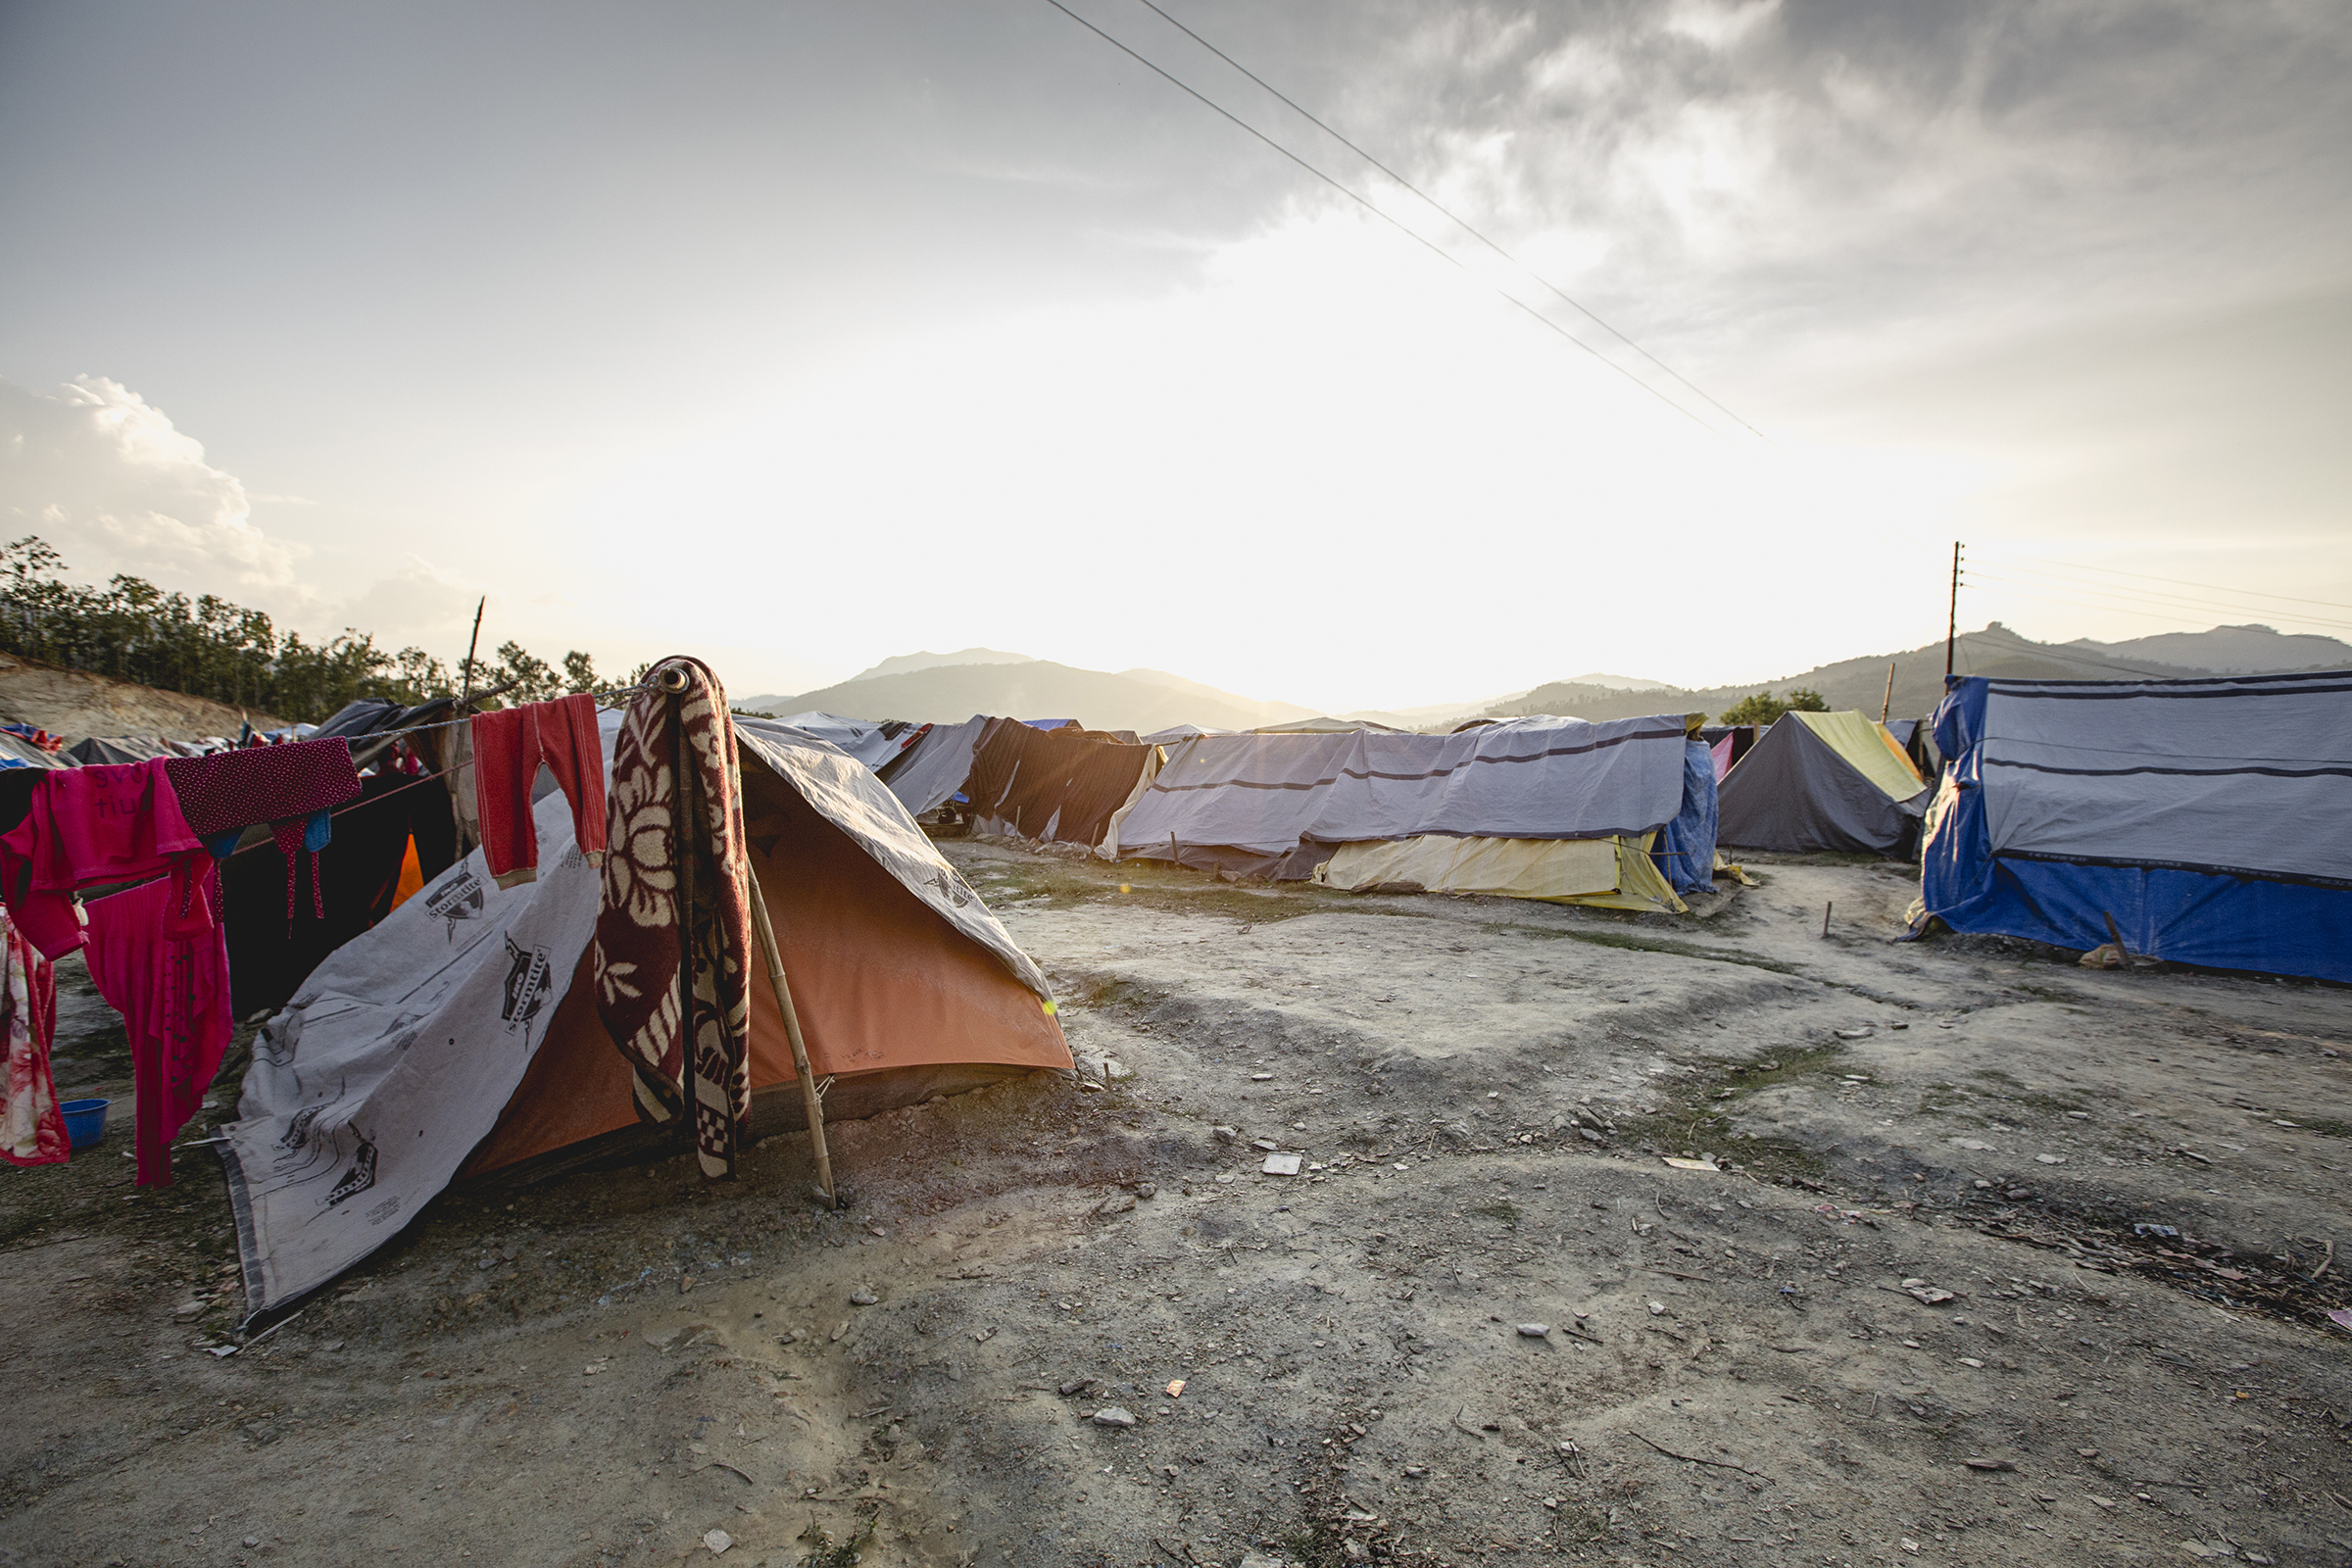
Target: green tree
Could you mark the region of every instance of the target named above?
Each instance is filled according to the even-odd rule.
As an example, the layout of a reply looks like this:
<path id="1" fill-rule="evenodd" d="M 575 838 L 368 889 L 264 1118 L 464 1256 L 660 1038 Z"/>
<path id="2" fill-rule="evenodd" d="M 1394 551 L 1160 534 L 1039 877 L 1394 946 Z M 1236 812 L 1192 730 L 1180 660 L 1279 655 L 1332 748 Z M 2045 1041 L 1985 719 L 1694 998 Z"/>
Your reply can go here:
<path id="1" fill-rule="evenodd" d="M 591 656 L 584 652 L 572 651 L 566 653 L 562 662 L 566 690 L 570 694 L 586 694 L 594 692 L 599 686 Z"/>
<path id="2" fill-rule="evenodd" d="M 1722 724 L 1769 726 L 1788 711 L 1828 711 L 1828 704 L 1821 695 L 1808 689 L 1798 688 L 1790 691 L 1786 699 L 1776 698 L 1769 690 L 1752 694 L 1719 715 L 1717 721 Z"/>

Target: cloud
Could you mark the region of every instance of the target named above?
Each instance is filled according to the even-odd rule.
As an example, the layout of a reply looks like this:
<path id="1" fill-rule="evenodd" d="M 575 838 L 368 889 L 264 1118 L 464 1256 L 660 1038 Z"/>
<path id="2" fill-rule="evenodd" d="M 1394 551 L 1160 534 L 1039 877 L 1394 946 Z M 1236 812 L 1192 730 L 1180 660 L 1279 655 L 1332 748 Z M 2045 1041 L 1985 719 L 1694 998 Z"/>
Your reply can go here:
<path id="1" fill-rule="evenodd" d="M 251 498 L 237 477 L 206 463 L 203 446 L 136 393 L 112 379 L 84 375 L 46 394 L 0 380 L 0 513 L 11 538 L 37 532 L 80 574 L 101 577 L 123 571 L 164 584 L 235 595 L 293 588 L 300 547 L 270 537 L 251 523 Z"/>

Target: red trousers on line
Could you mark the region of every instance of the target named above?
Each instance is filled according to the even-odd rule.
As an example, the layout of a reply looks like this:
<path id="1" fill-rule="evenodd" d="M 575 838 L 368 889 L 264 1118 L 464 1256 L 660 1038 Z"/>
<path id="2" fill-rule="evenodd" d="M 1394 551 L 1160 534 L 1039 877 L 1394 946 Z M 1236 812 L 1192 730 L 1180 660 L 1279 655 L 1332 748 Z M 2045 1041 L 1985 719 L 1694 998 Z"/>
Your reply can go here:
<path id="1" fill-rule="evenodd" d="M 579 695 L 474 715 L 470 722 L 476 800 L 487 868 L 502 889 L 536 879 L 538 851 L 531 797 L 538 768 L 544 762 L 571 808 L 576 842 L 590 865 L 602 865 L 607 844 L 607 810 L 605 781 L 593 699 Z"/>

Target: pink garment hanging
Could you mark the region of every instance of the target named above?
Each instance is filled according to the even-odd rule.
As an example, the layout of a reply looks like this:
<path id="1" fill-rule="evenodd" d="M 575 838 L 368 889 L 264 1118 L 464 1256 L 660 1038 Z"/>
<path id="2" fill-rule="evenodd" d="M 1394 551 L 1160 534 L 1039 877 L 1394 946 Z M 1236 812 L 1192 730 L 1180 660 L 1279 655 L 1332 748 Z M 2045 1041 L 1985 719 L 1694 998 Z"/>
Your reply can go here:
<path id="1" fill-rule="evenodd" d="M 70 895 L 80 886 L 133 881 L 169 871 L 181 894 L 168 935 L 192 937 L 214 929 L 208 904 L 186 896 L 201 858 L 201 843 L 183 815 L 163 758 L 135 763 L 94 765 L 49 771 L 36 783 L 25 819 L 0 838 L 0 894 L 21 932 L 45 956 L 53 960 L 80 947 L 84 939 L 79 911 Z"/>
<path id="2" fill-rule="evenodd" d="M 133 1055 L 137 1182 L 146 1187 L 172 1183 L 171 1142 L 203 1102 L 233 1032 L 225 932 L 218 926 L 194 940 L 170 936 L 178 895 L 171 879 L 159 879 L 88 904 L 89 940 L 83 954 L 96 989 L 122 1015 Z M 199 903 L 211 906 L 216 896 L 212 878 L 199 878 L 192 890 Z"/>
<path id="3" fill-rule="evenodd" d="M 1727 735 L 1710 747 L 1717 781 L 1720 783 L 1732 766 L 1732 754 L 1734 746 L 1734 736 Z"/>
<path id="4" fill-rule="evenodd" d="M 6 917 L 0 914 L 0 1033 L 5 1033 L 5 1081 L 0 1083 L 0 1157 L 20 1166 L 65 1162 L 70 1158 L 70 1142 L 50 1071 L 55 1018 L 55 972 Z"/>
<path id="5" fill-rule="evenodd" d="M 317 853 L 324 844 L 324 831 L 305 832 L 321 813 L 358 796 L 363 789 L 344 737 L 228 751 L 203 757 L 168 759 L 165 767 L 191 829 L 208 842 L 261 821 L 272 824 L 272 836 L 286 863 L 287 916 L 292 919 L 296 904 L 297 855 L 309 848 L 316 915 L 324 918 Z"/>
<path id="6" fill-rule="evenodd" d="M 544 762 L 571 808 L 576 842 L 590 866 L 603 865 L 607 844 L 605 777 L 593 698 L 575 695 L 554 701 L 477 714 L 470 720 L 476 803 L 487 868 L 502 889 L 536 879 L 538 851 L 531 796 L 538 768 Z"/>

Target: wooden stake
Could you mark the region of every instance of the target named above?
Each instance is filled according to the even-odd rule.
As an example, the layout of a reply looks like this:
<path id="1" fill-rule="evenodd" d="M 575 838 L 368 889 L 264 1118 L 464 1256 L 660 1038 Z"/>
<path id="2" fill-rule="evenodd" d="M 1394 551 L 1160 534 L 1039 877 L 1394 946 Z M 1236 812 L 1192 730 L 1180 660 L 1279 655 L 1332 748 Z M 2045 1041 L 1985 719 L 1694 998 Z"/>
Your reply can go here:
<path id="1" fill-rule="evenodd" d="M 1821 936 L 1823 940 L 1828 937 L 1831 920 L 1831 913 L 1834 908 L 1834 901 L 1825 903 L 1825 910 Z"/>
<path id="2" fill-rule="evenodd" d="M 820 1193 L 828 1206 L 839 1207 L 824 1129 L 822 1102 L 816 1087 L 765 900 L 754 871 L 751 903 L 755 925 L 767 964 L 769 977 L 781 1012 L 803 1093 Z"/>
<path id="3" fill-rule="evenodd" d="M 2131 967 L 2132 956 L 2126 947 L 2110 911 L 2102 910 L 2102 917 L 2111 940 L 2117 952 L 2119 965 L 2127 968 Z"/>
<path id="4" fill-rule="evenodd" d="M 486 603 L 486 594 L 477 603 L 477 610 L 464 666 L 461 710 L 470 705 L 472 676 L 481 622 Z"/>

